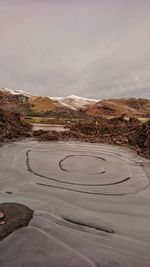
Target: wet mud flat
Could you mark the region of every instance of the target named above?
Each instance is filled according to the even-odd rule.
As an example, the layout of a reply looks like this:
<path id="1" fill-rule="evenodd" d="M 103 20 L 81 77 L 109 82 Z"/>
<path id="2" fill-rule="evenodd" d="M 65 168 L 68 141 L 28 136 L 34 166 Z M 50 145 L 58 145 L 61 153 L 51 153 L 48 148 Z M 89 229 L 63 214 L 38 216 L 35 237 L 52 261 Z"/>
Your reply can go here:
<path id="1" fill-rule="evenodd" d="M 18 229 L 5 238 L 0 243 L 0 266 L 12 266 L 16 267 L 25 266 L 61 266 L 65 267 L 92 266 L 116 267 L 120 266 L 127 267 L 133 266 L 140 267 L 150 267 L 150 216 L 149 212 L 150 198 L 150 163 L 148 159 L 142 158 L 128 148 L 122 148 L 118 146 L 110 145 L 75 142 L 53 142 L 49 143 L 45 142 L 27 141 L 18 141 L 18 142 L 7 144 L 0 148 L 0 203 L 17 203 L 23 205 L 34 211 L 33 216 L 30 220 L 27 226 Z"/>

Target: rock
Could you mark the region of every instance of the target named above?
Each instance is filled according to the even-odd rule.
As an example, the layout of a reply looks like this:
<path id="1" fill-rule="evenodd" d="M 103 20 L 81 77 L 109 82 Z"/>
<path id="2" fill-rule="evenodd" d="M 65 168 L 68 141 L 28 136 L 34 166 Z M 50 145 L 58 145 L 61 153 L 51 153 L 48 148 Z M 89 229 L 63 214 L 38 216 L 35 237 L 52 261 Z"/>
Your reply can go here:
<path id="1" fill-rule="evenodd" d="M 4 219 L 5 217 L 5 216 L 3 212 L 0 212 L 0 225 L 6 224 L 5 223 Z"/>
<path id="2" fill-rule="evenodd" d="M 5 216 L 3 212 L 0 211 L 0 220 L 4 219 Z"/>
<path id="3" fill-rule="evenodd" d="M 15 203 L 3 203 L 1 204 L 0 205 L 0 211 L 1 209 L 0 216 L 0 240 L 1 240 L 19 228 L 27 226 L 33 215 L 33 210 L 23 205 Z"/>

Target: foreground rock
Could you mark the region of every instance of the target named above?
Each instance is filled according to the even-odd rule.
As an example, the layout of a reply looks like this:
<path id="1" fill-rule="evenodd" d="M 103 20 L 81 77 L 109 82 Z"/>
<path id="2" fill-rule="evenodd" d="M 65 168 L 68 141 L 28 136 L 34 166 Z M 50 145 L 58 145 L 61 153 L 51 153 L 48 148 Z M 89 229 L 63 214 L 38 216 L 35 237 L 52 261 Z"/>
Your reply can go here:
<path id="1" fill-rule="evenodd" d="M 4 203 L 0 204 L 0 215 L 1 213 L 0 220 L 0 240 L 4 239 L 7 236 L 19 228 L 26 226 L 27 226 L 33 215 L 33 211 L 27 207 L 23 205 L 15 203 Z"/>

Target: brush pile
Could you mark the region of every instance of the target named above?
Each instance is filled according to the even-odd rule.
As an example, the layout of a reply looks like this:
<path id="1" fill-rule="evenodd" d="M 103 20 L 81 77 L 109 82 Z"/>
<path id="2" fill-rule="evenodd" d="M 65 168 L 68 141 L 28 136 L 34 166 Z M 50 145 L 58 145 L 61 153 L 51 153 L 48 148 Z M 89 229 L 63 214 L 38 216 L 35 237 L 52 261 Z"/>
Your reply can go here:
<path id="1" fill-rule="evenodd" d="M 58 132 L 56 131 L 47 131 L 40 129 L 42 130 L 39 130 L 33 131 L 33 136 L 36 137 L 37 140 L 40 141 L 57 141 L 58 139 Z"/>
<path id="2" fill-rule="evenodd" d="M 17 139 L 17 138 L 26 137 L 30 137 L 31 135 L 32 126 L 31 125 L 27 123 L 21 118 L 20 113 L 14 112 L 5 111 L 2 109 L 0 109 L 0 142 L 4 142 Z"/>
<path id="3" fill-rule="evenodd" d="M 136 147 L 136 148 L 139 153 L 144 155 L 150 158 L 150 120 L 145 123 L 141 125 L 136 130 L 135 128 L 135 132 L 129 137 L 129 142 L 132 146 Z"/>
<path id="4" fill-rule="evenodd" d="M 148 157 L 150 157 L 150 120 L 145 123 L 140 122 L 139 120 L 135 118 L 131 118 L 127 120 L 122 116 L 120 117 L 116 117 L 112 119 L 109 119 L 102 117 L 98 120 L 89 122 L 80 122 L 76 124 L 71 125 L 70 128 L 71 133 L 76 133 L 77 136 L 78 134 L 79 139 L 91 142 L 99 142 L 113 144 L 124 145 L 128 145 L 133 147 L 139 154 L 144 155 Z"/>
<path id="5" fill-rule="evenodd" d="M 112 119 L 109 119 L 102 117 L 97 120 L 85 121 L 80 122 L 72 124 L 70 124 L 68 131 L 57 132 L 55 131 L 47 131 L 39 130 L 33 132 L 33 136 L 39 141 L 60 141 L 77 140 L 86 142 L 99 143 L 104 143 L 122 145 L 126 145 L 131 147 L 139 153 L 139 154 L 150 158 L 150 120 L 145 123 L 143 123 L 139 120 L 135 118 L 131 118 L 127 120 L 122 116 L 120 117 L 116 117 Z"/>

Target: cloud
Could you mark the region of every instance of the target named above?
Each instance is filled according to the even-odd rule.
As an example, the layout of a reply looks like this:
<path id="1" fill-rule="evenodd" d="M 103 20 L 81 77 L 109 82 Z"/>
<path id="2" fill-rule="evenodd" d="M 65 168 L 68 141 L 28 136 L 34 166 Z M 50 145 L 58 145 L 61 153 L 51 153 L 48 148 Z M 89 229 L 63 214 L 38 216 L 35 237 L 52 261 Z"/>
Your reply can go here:
<path id="1" fill-rule="evenodd" d="M 24 89 L 39 94 L 55 96 L 74 94 L 95 98 L 123 96 L 128 96 L 133 95 L 150 97 L 149 89 L 150 85 L 149 75 L 150 67 L 150 52 L 149 48 L 150 38 L 150 19 L 149 14 L 150 2 L 146 0 L 141 1 L 137 0 L 130 1 L 116 0 L 97 1 L 83 0 L 74 1 L 62 0 L 45 0 L 41 1 L 37 0 L 24 1 L 16 0 L 0 0 L 0 27 L 1 37 L 0 60 L 0 86 L 5 86 L 20 89 Z"/>

